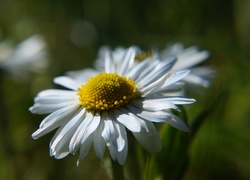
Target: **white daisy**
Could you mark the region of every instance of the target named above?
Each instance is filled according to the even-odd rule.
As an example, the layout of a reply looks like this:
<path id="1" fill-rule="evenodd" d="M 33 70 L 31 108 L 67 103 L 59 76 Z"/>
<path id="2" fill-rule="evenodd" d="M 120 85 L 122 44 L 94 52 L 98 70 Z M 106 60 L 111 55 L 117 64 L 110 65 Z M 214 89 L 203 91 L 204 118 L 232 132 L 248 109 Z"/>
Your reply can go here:
<path id="1" fill-rule="evenodd" d="M 177 57 L 177 61 L 174 66 L 173 65 L 172 71 L 176 71 L 185 69 L 189 69 L 190 71 L 189 75 L 187 76 L 183 79 L 186 83 L 199 86 L 208 87 L 212 78 L 214 74 L 214 72 L 213 68 L 206 66 L 196 66 L 198 65 L 204 61 L 207 60 L 210 54 L 209 52 L 205 50 L 203 51 L 199 51 L 198 47 L 194 46 L 193 46 L 186 48 L 181 44 L 177 43 L 172 45 L 166 47 L 166 48 L 159 52 L 157 56 L 162 59 L 164 59 L 168 57 L 176 56 Z"/>
<path id="2" fill-rule="evenodd" d="M 30 109 L 31 113 L 42 114 L 51 113 L 41 123 L 38 130 L 31 135 L 35 140 L 59 127 L 50 143 L 50 154 L 56 158 L 62 158 L 66 156 L 70 153 L 75 154 L 79 149 L 80 153 L 77 165 L 86 156 L 92 144 L 98 157 L 102 160 L 104 157 L 105 147 L 107 147 L 113 160 L 117 160 L 120 164 L 124 164 L 127 156 L 128 146 L 127 131 L 131 131 L 134 136 L 145 149 L 152 153 L 160 150 L 161 146 L 160 138 L 156 129 L 153 123 L 167 123 L 176 128 L 183 131 L 189 131 L 188 126 L 178 117 L 171 112 L 172 109 L 178 110 L 178 105 L 189 104 L 196 101 L 190 98 L 162 95 L 175 91 L 180 91 L 182 84 L 178 82 L 187 75 L 188 70 L 168 73 L 176 61 L 175 58 L 169 58 L 163 61 L 156 61 L 152 64 L 149 60 L 134 64 L 136 52 L 135 48 L 129 48 L 117 65 L 115 63 L 111 52 L 106 53 L 104 60 L 104 69 L 100 72 L 91 69 L 85 70 L 71 77 L 67 76 L 55 77 L 54 82 L 69 89 L 69 90 L 50 89 L 39 92 L 35 99 L 35 103 Z M 85 77 L 89 77 L 88 81 Z"/>
<path id="3" fill-rule="evenodd" d="M 10 44 L 6 42 L 0 44 L 0 68 L 4 69 L 5 71 L 9 72 L 17 77 L 24 77 L 29 71 L 36 72 L 40 71 L 42 68 L 46 67 L 47 63 L 47 59 L 46 44 L 43 38 L 39 35 L 33 35 L 20 43 L 13 48 L 12 48 Z"/>
<path id="4" fill-rule="evenodd" d="M 190 73 L 182 80 L 188 84 L 201 86 L 208 87 L 214 75 L 214 69 L 210 67 L 206 66 L 196 66 L 206 60 L 207 60 L 210 54 L 207 50 L 199 51 L 198 47 L 193 46 L 186 48 L 180 43 L 175 44 L 171 45 L 160 51 L 154 49 L 151 51 L 142 51 L 139 47 L 135 46 L 136 50 L 136 60 L 139 61 L 146 60 L 150 57 L 152 61 L 161 59 L 163 60 L 170 57 L 176 57 L 177 59 L 176 63 L 173 66 L 171 70 L 173 72 L 186 69 L 190 70 Z M 105 56 L 102 56 L 110 50 L 109 46 L 104 46 L 99 49 L 99 57 L 96 62 L 96 67 L 99 69 L 103 69 L 104 66 L 102 58 Z M 124 54 L 125 48 L 123 47 L 117 47 L 112 51 L 112 55 L 117 65 L 121 59 Z"/>

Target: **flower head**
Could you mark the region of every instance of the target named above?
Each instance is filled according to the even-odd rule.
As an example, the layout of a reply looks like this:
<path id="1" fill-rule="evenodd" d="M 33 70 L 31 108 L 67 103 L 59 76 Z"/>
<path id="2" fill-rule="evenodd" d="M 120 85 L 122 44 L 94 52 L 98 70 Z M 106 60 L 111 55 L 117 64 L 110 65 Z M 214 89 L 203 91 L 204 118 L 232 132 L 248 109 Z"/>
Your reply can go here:
<path id="1" fill-rule="evenodd" d="M 156 53 L 158 58 L 164 59 L 168 57 L 175 56 L 176 56 L 178 60 L 177 61 L 171 70 L 176 71 L 185 69 L 189 69 L 190 71 L 189 75 L 188 75 L 183 79 L 186 83 L 194 85 L 196 85 L 204 87 L 208 87 L 212 78 L 214 74 L 214 72 L 213 68 L 206 66 L 196 66 L 198 65 L 204 61 L 207 60 L 210 54 L 207 50 L 201 51 L 199 51 L 198 47 L 194 46 L 193 46 L 186 48 L 181 44 L 180 43 L 176 43 L 167 47 L 161 51 Z"/>
<path id="2" fill-rule="evenodd" d="M 190 84 L 194 86 L 208 87 L 215 73 L 213 68 L 206 66 L 200 66 L 199 64 L 207 60 L 210 54 L 207 50 L 199 51 L 198 47 L 193 46 L 186 48 L 180 43 L 176 43 L 167 47 L 160 51 L 155 49 L 148 51 L 143 51 L 137 46 L 133 46 L 136 50 L 136 55 L 135 57 L 136 61 L 142 61 L 146 60 L 150 58 L 152 62 L 156 60 L 157 62 L 159 59 L 164 60 L 167 58 L 173 57 L 177 57 L 177 60 L 171 69 L 172 73 L 181 70 L 190 70 L 189 74 L 182 79 L 186 84 Z M 104 46 L 99 49 L 99 57 L 96 62 L 96 67 L 99 69 L 103 69 L 104 65 L 102 60 L 103 56 L 106 52 L 110 51 L 110 47 Z M 112 51 L 112 55 L 116 64 L 122 59 L 123 53 L 126 49 L 123 47 L 117 47 Z"/>
<path id="3" fill-rule="evenodd" d="M 36 139 L 59 127 L 50 143 L 50 155 L 61 159 L 70 153 L 75 154 L 79 149 L 80 153 L 78 162 L 86 156 L 92 144 L 98 157 L 103 160 L 106 147 L 107 147 L 113 160 L 117 160 L 120 164 L 124 164 L 127 156 L 128 146 L 127 131 L 131 131 L 134 136 L 145 149 L 152 153 L 160 150 L 161 146 L 160 138 L 153 123 L 167 123 L 176 128 L 185 131 L 189 130 L 186 124 L 178 117 L 171 112 L 172 109 L 178 110 L 178 105 L 194 103 L 196 100 L 183 97 L 178 97 L 169 95 L 174 91 L 179 91 L 183 85 L 180 81 L 190 72 L 185 70 L 174 72 L 168 72 L 176 62 L 176 58 L 168 58 L 163 61 L 155 61 L 153 64 L 150 60 L 135 63 L 136 49 L 132 47 L 123 52 L 123 55 L 120 60 L 115 62 L 110 51 L 106 51 L 103 61 L 104 68 L 99 71 L 91 69 L 70 73 L 70 76 L 55 77 L 54 82 L 69 89 L 69 90 L 50 89 L 39 92 L 35 99 L 35 103 L 30 109 L 31 113 L 43 114 L 50 113 L 41 123 L 39 129 L 31 135 Z"/>
<path id="4" fill-rule="evenodd" d="M 46 45 L 44 39 L 39 35 L 33 35 L 20 43 L 13 48 L 12 48 L 10 44 L 6 42 L 0 44 L 0 68 L 1 68 L 6 71 L 9 72 L 17 77 L 25 77 L 26 75 L 29 71 L 36 72 L 40 71 L 43 68 L 47 65 L 47 54 L 46 49 L 45 51 Z"/>

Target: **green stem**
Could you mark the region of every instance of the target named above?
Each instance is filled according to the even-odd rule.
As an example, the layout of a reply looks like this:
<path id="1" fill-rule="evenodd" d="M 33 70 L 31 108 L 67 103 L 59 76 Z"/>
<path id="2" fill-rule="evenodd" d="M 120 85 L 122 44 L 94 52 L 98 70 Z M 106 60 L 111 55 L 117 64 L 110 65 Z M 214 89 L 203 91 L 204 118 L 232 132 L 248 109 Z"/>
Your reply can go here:
<path id="1" fill-rule="evenodd" d="M 116 161 L 111 160 L 112 168 L 112 170 L 113 180 L 125 180 L 123 168 L 123 166 L 122 166 Z"/>
<path id="2" fill-rule="evenodd" d="M 150 171 L 151 173 L 150 169 L 151 161 L 152 157 L 151 159 L 152 156 L 148 154 L 147 154 L 146 158 L 146 162 L 144 171 L 144 175 L 143 179 L 146 180 L 150 180 L 150 175 L 151 177 Z"/>

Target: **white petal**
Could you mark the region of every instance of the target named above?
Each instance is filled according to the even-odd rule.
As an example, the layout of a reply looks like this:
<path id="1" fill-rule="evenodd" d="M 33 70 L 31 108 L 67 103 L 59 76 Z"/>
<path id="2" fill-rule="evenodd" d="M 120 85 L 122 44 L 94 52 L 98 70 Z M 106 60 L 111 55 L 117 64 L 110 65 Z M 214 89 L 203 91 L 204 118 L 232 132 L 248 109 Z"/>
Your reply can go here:
<path id="1" fill-rule="evenodd" d="M 192 74 L 190 74 L 183 79 L 183 80 L 188 83 L 191 84 L 200 85 L 206 88 L 209 87 L 210 83 L 210 81 L 203 78 L 198 75 Z"/>
<path id="2" fill-rule="evenodd" d="M 99 125 L 101 119 L 100 115 L 94 115 L 93 119 L 90 123 L 86 129 L 86 131 L 81 141 L 82 144 L 85 140 L 86 138 L 86 137 L 93 133 L 97 128 Z"/>
<path id="3" fill-rule="evenodd" d="M 166 98 L 159 98 L 155 99 L 137 99 L 132 102 L 132 104 L 141 109 L 144 109 L 150 111 L 157 111 L 169 109 L 174 109 L 178 110 L 178 107 L 172 102 Z"/>
<path id="4" fill-rule="evenodd" d="M 120 109 L 116 109 L 115 111 L 114 109 L 114 113 L 116 117 L 116 119 L 128 129 L 133 132 L 140 132 L 141 128 L 140 124 L 139 123 L 133 116 L 128 116 L 130 115 L 126 114 L 125 110 Z"/>
<path id="5" fill-rule="evenodd" d="M 119 138 L 123 141 L 124 141 L 124 144 L 121 149 L 119 148 L 117 150 L 117 148 L 116 144 L 111 144 L 108 148 L 110 152 L 110 154 L 113 160 L 117 160 L 119 164 L 123 165 L 125 162 L 127 156 L 128 148 L 127 136 L 125 128 L 122 124 L 121 126 L 117 124 L 115 125 L 119 130 L 120 134 Z M 119 139 L 116 141 L 120 141 Z M 117 144 L 119 144 L 118 142 Z M 117 146 L 119 147 L 119 145 Z"/>
<path id="6" fill-rule="evenodd" d="M 32 136 L 35 140 L 36 139 L 51 131 L 60 126 L 66 121 L 68 121 L 68 115 L 69 115 L 75 112 L 79 107 L 77 104 L 77 106 L 73 105 L 75 106 L 69 106 L 58 110 L 46 117 L 41 123 L 38 130 L 32 134 Z"/>
<path id="7" fill-rule="evenodd" d="M 124 138 L 125 138 L 126 135 L 127 137 L 125 127 L 118 122 L 117 121 L 117 120 L 112 117 L 112 119 L 114 127 L 114 133 L 115 133 L 114 137 L 112 141 L 112 145 L 116 148 L 118 152 L 121 151 L 122 151 L 125 146 L 125 144 L 126 142 Z M 125 134 L 124 132 L 125 130 Z"/>
<path id="8" fill-rule="evenodd" d="M 146 59 L 148 60 L 145 60 L 141 62 L 134 67 L 128 72 L 126 76 L 131 78 L 132 79 L 137 80 L 137 78 L 145 69 L 149 65 L 150 61 L 153 61 L 150 59 Z"/>
<path id="9" fill-rule="evenodd" d="M 137 85 L 139 81 L 140 81 L 147 75 L 151 72 L 153 71 L 153 69 L 162 61 L 156 60 L 152 61 L 152 59 L 149 59 L 149 61 L 151 61 L 149 65 L 144 68 L 142 72 L 140 72 L 139 77 L 138 76 L 135 80 L 135 81 Z"/>
<path id="10" fill-rule="evenodd" d="M 147 123 L 147 127 L 149 128 L 149 132 L 143 131 L 142 131 L 138 133 L 133 133 L 135 137 L 144 148 L 151 153 L 158 152 L 160 151 L 161 147 L 161 142 L 160 137 L 153 123 L 149 122 L 145 122 Z"/>
<path id="11" fill-rule="evenodd" d="M 57 159 L 61 159 L 65 157 L 70 153 L 69 151 L 69 147 L 67 141 L 66 143 L 62 143 L 60 146 L 60 150 L 58 147 L 57 151 L 55 151 L 54 150 L 53 155 L 51 151 L 50 152 L 50 156 L 53 156 Z"/>
<path id="12" fill-rule="evenodd" d="M 161 93 L 175 93 L 182 90 L 182 89 L 185 84 L 184 82 L 176 82 L 178 83 L 175 83 L 170 86 L 164 86 L 164 84 L 158 92 Z M 188 76 L 187 74 L 187 76 L 183 78 L 183 81 L 185 80 L 184 79 Z"/>
<path id="13" fill-rule="evenodd" d="M 122 60 L 122 62 L 121 60 L 117 70 L 117 74 L 122 75 L 126 75 L 126 74 L 130 69 L 132 66 L 134 61 L 135 55 L 136 52 L 134 47 L 129 48 L 127 51 L 126 51 Z"/>
<path id="14" fill-rule="evenodd" d="M 166 78 L 170 76 L 170 74 L 167 74 L 163 76 L 154 82 L 145 87 L 139 88 L 139 91 L 143 94 L 140 96 L 144 97 L 148 96 L 160 90 L 161 88 L 164 84 L 166 80 Z"/>
<path id="15" fill-rule="evenodd" d="M 172 119 L 172 117 L 168 112 L 162 111 L 151 111 L 153 112 L 142 110 L 134 106 L 130 105 L 127 106 L 130 111 L 137 116 L 141 117 L 143 119 L 153 122 L 165 122 L 169 120 L 170 119 Z"/>
<path id="16" fill-rule="evenodd" d="M 60 159 L 65 157 L 70 153 L 69 148 L 69 138 L 70 140 L 69 136 L 67 139 L 65 138 L 57 144 L 57 146 L 52 148 L 50 142 L 50 156 L 54 156 L 55 158 Z M 64 126 L 61 126 L 57 131 L 53 137 L 51 141 L 52 142 L 53 142 L 55 138 L 56 140 L 57 135 L 60 133 Z"/>
<path id="17" fill-rule="evenodd" d="M 102 136 L 106 142 L 108 146 L 109 146 L 109 145 L 113 139 L 114 137 L 115 139 L 115 131 L 114 127 L 113 122 L 109 117 L 108 119 L 108 114 L 105 112 L 103 112 L 103 116 L 104 116 L 102 120 L 104 123 L 104 128 L 102 134 Z"/>
<path id="18" fill-rule="evenodd" d="M 79 86 L 80 88 L 82 84 L 76 81 L 69 77 L 65 76 L 62 76 L 54 78 L 54 83 L 56 83 L 57 84 L 73 90 L 78 90 Z"/>
<path id="19" fill-rule="evenodd" d="M 181 71 L 176 72 L 171 74 L 173 75 L 169 76 L 169 77 L 166 81 L 162 87 L 163 87 L 163 88 L 171 85 L 179 81 L 184 78 L 184 77 L 188 75 L 189 71 L 190 70 L 183 70 Z"/>
<path id="20" fill-rule="evenodd" d="M 79 126 L 73 136 L 70 141 L 69 148 L 71 153 L 75 154 L 76 150 L 77 151 L 81 144 L 81 141 L 83 137 L 86 133 L 87 129 L 89 125 L 93 119 L 93 117 L 92 113 L 87 113 L 85 118 Z"/>
<path id="21" fill-rule="evenodd" d="M 55 104 L 59 103 L 72 102 L 77 102 L 78 98 L 77 94 L 75 93 L 74 95 L 66 96 L 48 96 L 38 97 L 40 96 L 35 97 L 35 103 L 42 104 Z"/>
<path id="22" fill-rule="evenodd" d="M 114 73 L 115 71 L 115 63 L 113 59 L 113 57 L 110 51 L 108 49 L 105 53 L 105 61 L 104 59 L 105 65 L 105 72 L 108 73 Z"/>
<path id="23" fill-rule="evenodd" d="M 78 159 L 77 162 L 77 166 L 79 166 L 81 160 L 84 159 L 84 158 L 88 153 L 92 144 L 93 139 L 92 135 L 93 137 L 92 133 L 91 135 L 87 137 L 85 141 L 81 144 L 80 150 L 80 154 Z"/>
<path id="24" fill-rule="evenodd" d="M 60 153 L 58 154 L 52 155 L 57 159 L 61 159 L 65 157 L 69 154 L 69 151 L 66 150 L 68 148 L 67 144 L 65 147 L 61 149 Z M 65 149 L 65 150 L 64 150 L 64 149 Z"/>
<path id="25" fill-rule="evenodd" d="M 116 161 L 117 157 L 116 159 L 118 152 L 117 150 L 111 143 L 108 147 L 111 157 L 113 161 Z"/>
<path id="26" fill-rule="evenodd" d="M 209 66 L 202 66 L 200 67 L 195 67 L 190 69 L 192 74 L 198 75 L 204 78 L 208 78 L 209 79 L 214 77 L 215 73 L 216 73 L 214 68 Z"/>
<path id="27" fill-rule="evenodd" d="M 33 113 L 38 114 L 46 114 L 54 112 L 59 110 L 63 108 L 66 108 L 70 106 L 75 105 L 77 106 L 79 104 L 76 100 L 75 102 L 68 102 L 53 104 L 37 104 L 37 103 L 33 106 L 28 109 Z"/>
<path id="28" fill-rule="evenodd" d="M 51 141 L 50 147 L 53 155 L 54 152 L 58 152 L 62 145 L 68 143 L 69 145 L 69 142 L 76 130 L 79 125 L 84 117 L 85 112 L 86 110 L 84 109 L 82 109 L 77 112 L 73 119 L 70 120 L 66 125 L 61 127 L 54 136 Z"/>
<path id="29" fill-rule="evenodd" d="M 86 117 L 82 122 L 76 131 L 72 138 L 70 142 L 70 151 L 74 154 L 81 145 L 82 144 L 86 141 L 91 134 L 95 131 L 98 126 L 100 122 L 100 116 L 93 116 L 91 112 L 90 112 L 88 113 L 87 113 Z"/>
<path id="30" fill-rule="evenodd" d="M 80 104 L 78 102 L 78 97 L 75 91 L 57 90 L 51 89 L 40 92 L 35 98 L 35 104 L 29 109 L 32 113 L 41 114 L 50 113 L 65 107 L 68 106 Z"/>
<path id="31" fill-rule="evenodd" d="M 104 127 L 104 123 L 101 119 L 99 126 L 96 130 L 93 135 L 93 141 L 94 147 L 96 154 L 99 158 L 103 160 L 104 155 L 105 151 L 105 145 L 106 145 L 104 140 L 101 134 L 102 134 L 102 132 Z"/>
<path id="32" fill-rule="evenodd" d="M 165 60 L 160 62 L 151 72 L 146 75 L 138 82 L 136 82 L 142 86 L 146 86 L 156 81 L 161 78 L 161 77 L 166 75 L 166 74 L 174 64 L 176 62 L 176 58 L 174 56 L 173 58 L 169 58 Z"/>
<path id="33" fill-rule="evenodd" d="M 174 104 L 179 105 L 186 104 L 190 104 L 196 102 L 196 100 L 195 99 L 180 97 L 176 96 L 174 97 L 166 97 L 166 99 Z"/>
<path id="34" fill-rule="evenodd" d="M 189 128 L 188 127 L 184 122 L 185 121 L 183 121 L 177 116 L 173 114 L 172 115 L 172 119 L 166 122 L 168 124 L 172 126 L 173 127 L 185 132 L 189 132 Z"/>
<path id="35" fill-rule="evenodd" d="M 76 95 L 77 93 L 76 91 L 68 90 L 51 89 L 50 89 L 46 89 L 48 90 L 41 91 L 41 92 L 37 94 L 37 97 L 50 97 L 48 96 L 53 97 L 72 97 Z"/>
<path id="36" fill-rule="evenodd" d="M 129 116 L 135 117 L 134 118 L 144 131 L 148 132 L 148 128 L 145 122 L 145 120 L 139 117 L 125 109 L 124 110 L 128 112 L 126 113 L 130 115 Z"/>
<path id="37" fill-rule="evenodd" d="M 209 53 L 208 51 L 204 51 L 198 52 L 196 48 L 193 49 L 191 48 L 187 49 L 185 49 L 187 50 L 183 53 L 177 56 L 178 57 L 178 61 L 177 62 L 173 68 L 174 71 L 178 70 L 185 69 L 189 68 L 202 62 L 208 58 L 209 57 Z"/>
<path id="38" fill-rule="evenodd" d="M 127 155 L 128 149 L 127 134 L 124 126 L 119 126 L 120 128 L 119 133 L 122 138 L 124 142 L 124 145 L 122 150 L 120 152 L 119 149 L 119 144 L 118 147 L 118 151 L 117 160 L 119 164 L 123 165 L 125 162 Z M 118 130 L 118 127 L 117 128 Z"/>
<path id="39" fill-rule="evenodd" d="M 90 78 L 91 77 L 96 76 L 99 72 L 100 74 L 100 72 L 94 69 L 90 68 L 84 68 L 86 69 L 80 70 L 70 71 L 66 73 L 66 75 L 73 79 L 81 84 L 85 84 Z"/>

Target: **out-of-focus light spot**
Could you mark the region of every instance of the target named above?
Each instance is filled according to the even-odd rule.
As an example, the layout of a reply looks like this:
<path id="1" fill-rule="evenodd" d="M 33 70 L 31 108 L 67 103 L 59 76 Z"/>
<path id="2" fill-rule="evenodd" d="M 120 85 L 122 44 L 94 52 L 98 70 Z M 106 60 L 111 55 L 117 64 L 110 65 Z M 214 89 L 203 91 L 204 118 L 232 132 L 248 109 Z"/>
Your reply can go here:
<path id="1" fill-rule="evenodd" d="M 70 39 L 77 47 L 88 48 L 92 46 L 96 42 L 97 36 L 97 32 L 95 27 L 89 22 L 85 20 L 86 21 L 77 21 L 73 23 L 70 32 Z"/>

